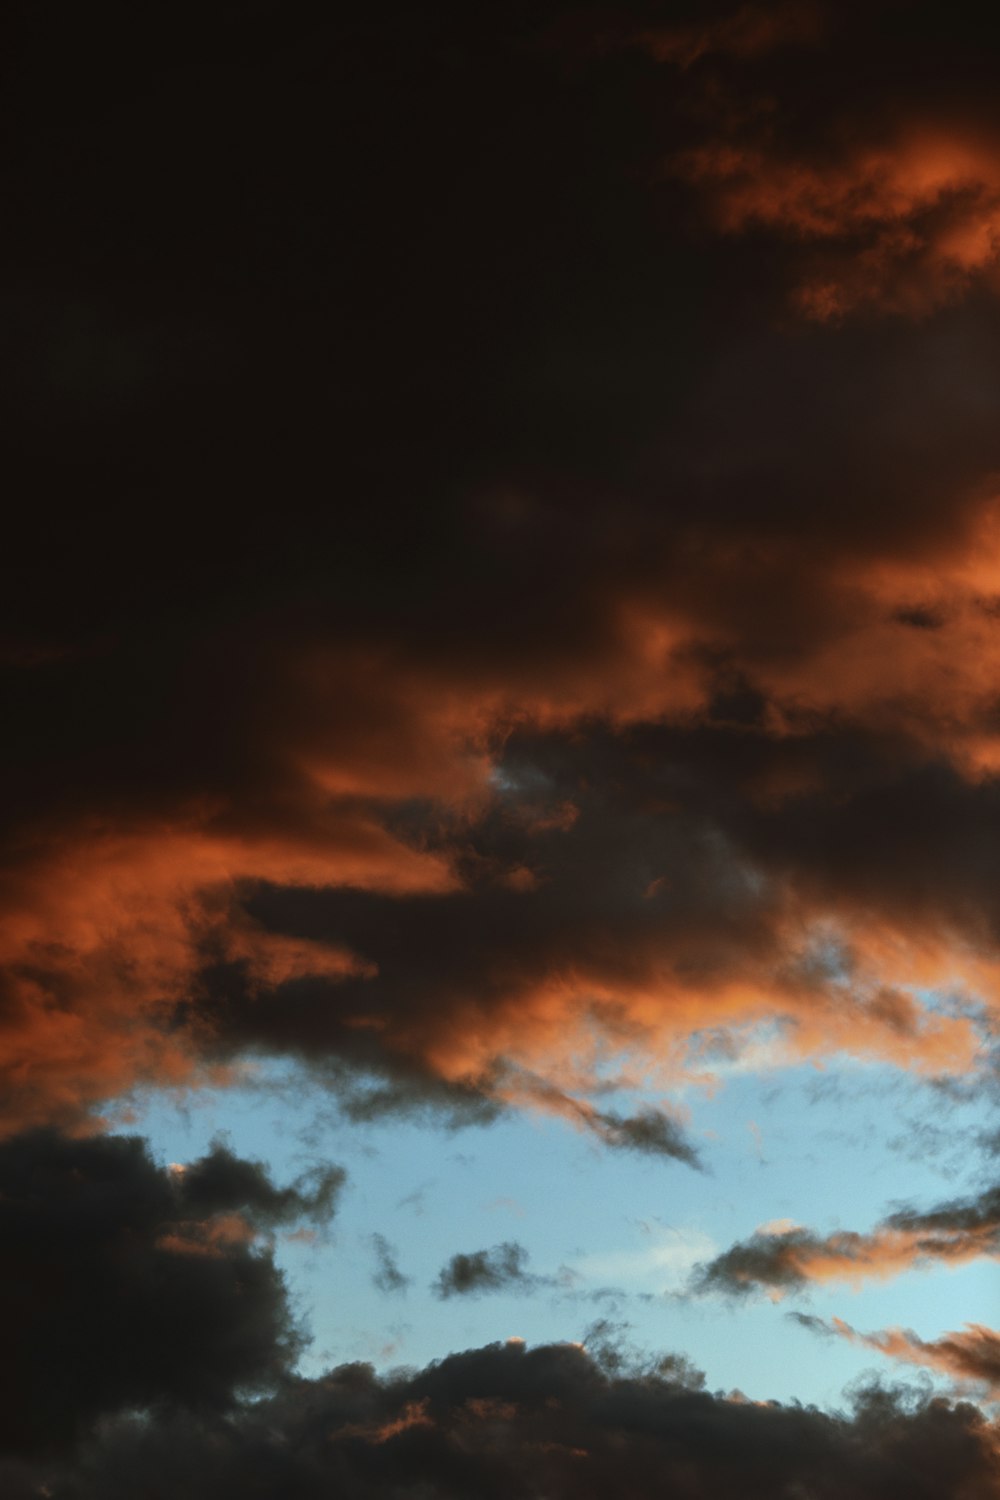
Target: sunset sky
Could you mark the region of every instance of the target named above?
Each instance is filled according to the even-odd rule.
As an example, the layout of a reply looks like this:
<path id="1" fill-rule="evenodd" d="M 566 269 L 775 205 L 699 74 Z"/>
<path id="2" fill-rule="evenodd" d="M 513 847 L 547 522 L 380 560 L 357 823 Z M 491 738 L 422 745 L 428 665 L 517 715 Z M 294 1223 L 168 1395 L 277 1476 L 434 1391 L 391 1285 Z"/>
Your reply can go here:
<path id="1" fill-rule="evenodd" d="M 0 869 L 0 1496 L 25 1500 L 999 1500 L 1000 1457 L 1000 48 L 964 6 L 910 3 L 437 3 L 341 8 L 311 0 L 13 0 L 4 48 L 2 371 L 7 517 L 2 559 L 3 859 Z"/>

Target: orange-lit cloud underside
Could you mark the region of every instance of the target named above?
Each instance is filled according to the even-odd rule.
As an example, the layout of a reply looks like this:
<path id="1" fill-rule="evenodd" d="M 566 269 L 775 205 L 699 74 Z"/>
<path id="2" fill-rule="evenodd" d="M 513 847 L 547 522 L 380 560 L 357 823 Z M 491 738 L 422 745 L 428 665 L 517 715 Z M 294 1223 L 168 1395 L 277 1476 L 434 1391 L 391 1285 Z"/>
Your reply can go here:
<path id="1" fill-rule="evenodd" d="M 775 1253 L 781 1260 L 783 1273 L 796 1282 L 842 1282 L 858 1287 L 868 1281 L 892 1279 L 905 1271 L 934 1264 L 959 1265 L 984 1257 L 995 1257 L 1000 1253 L 996 1223 L 973 1227 L 963 1226 L 936 1230 L 883 1227 L 866 1235 L 844 1230 L 821 1239 L 797 1240 L 794 1231 L 787 1232 L 787 1243 L 775 1246 Z M 772 1296 L 782 1296 L 782 1288 L 774 1287 Z"/>
<path id="2" fill-rule="evenodd" d="M 1000 172 L 995 141 L 981 141 L 956 129 L 906 128 L 885 144 L 847 148 L 822 161 L 802 160 L 772 144 L 746 145 L 721 141 L 694 148 L 676 159 L 675 171 L 707 193 L 720 229 L 730 233 L 766 228 L 812 249 L 794 298 L 806 316 L 826 321 L 867 307 L 916 316 L 957 298 L 984 277 L 994 281 L 1000 252 Z"/>
<path id="3" fill-rule="evenodd" d="M 973 1066 L 978 1038 L 968 1017 L 927 1012 L 914 992 L 945 985 L 993 1006 L 999 955 L 975 893 L 937 892 L 902 868 L 876 889 L 746 846 L 720 823 L 698 835 L 699 917 L 673 914 L 693 875 L 653 849 L 634 888 L 596 921 L 560 887 L 560 867 L 608 858 L 579 814 L 587 784 L 541 797 L 505 780 L 504 747 L 530 734 L 585 748 L 595 728 L 624 743 L 636 726 L 658 724 L 689 737 L 714 720 L 715 662 L 722 656 L 764 705 L 750 734 L 760 764 L 740 794 L 761 824 L 829 793 L 822 765 L 796 756 L 820 727 L 895 743 L 904 763 L 946 765 L 957 786 L 982 787 L 1000 766 L 994 683 L 1000 679 L 1000 540 L 994 500 L 967 500 L 934 545 L 823 557 L 803 546 L 702 537 L 697 581 L 664 561 L 662 582 L 601 589 L 588 638 L 530 658 L 517 654 L 467 666 L 459 652 L 379 646 L 348 652 L 311 640 L 290 643 L 265 685 L 276 703 L 253 782 L 179 794 L 154 813 L 90 809 L 25 829 L 4 883 L 6 1000 L 1 1020 L 7 1125 L 63 1117 L 144 1080 L 179 1083 L 226 1047 L 217 1016 L 199 1013 L 199 978 L 207 963 L 238 965 L 251 994 L 306 979 L 322 981 L 342 1028 L 363 1028 L 377 1049 L 429 1075 L 517 1099 L 588 1088 L 603 1050 L 629 1057 L 625 1077 L 667 1080 L 692 1069 L 689 1039 L 705 1030 L 778 1022 L 775 1055 L 818 1058 L 838 1049 L 927 1071 L 961 1073 Z M 514 935 L 506 952 L 471 956 L 412 1005 L 384 990 L 379 953 L 326 934 L 319 938 L 263 926 L 245 913 L 245 897 L 259 889 L 367 892 L 408 911 L 449 904 L 459 938 L 472 910 L 504 901 Z M 669 833 L 684 805 L 646 807 Z M 493 855 L 482 853 L 486 826 L 507 828 Z"/>
<path id="4" fill-rule="evenodd" d="M 833 1318 L 828 1326 L 830 1331 L 850 1342 L 899 1361 L 929 1369 L 960 1383 L 984 1388 L 992 1398 L 1000 1394 L 1000 1334 L 981 1324 L 967 1324 L 963 1330 L 949 1333 L 935 1340 L 924 1341 L 911 1330 L 892 1328 L 864 1335 L 839 1318 Z"/>
<path id="5" fill-rule="evenodd" d="M 1000 175 L 997 126 L 987 111 L 953 101 L 934 110 L 922 97 L 895 97 L 886 89 L 874 110 L 845 90 L 829 103 L 820 123 L 810 132 L 790 99 L 813 64 L 816 46 L 838 31 L 847 19 L 833 7 L 791 3 L 771 6 L 748 5 L 705 24 L 646 31 L 629 38 L 659 62 L 692 73 L 687 96 L 700 125 L 699 140 L 668 157 L 668 173 L 696 187 L 715 229 L 726 235 L 761 234 L 776 236 L 792 249 L 794 307 L 806 317 L 824 323 L 871 311 L 919 318 L 983 285 L 996 293 L 1000 255 Z M 760 67 L 781 49 L 798 49 L 800 68 L 775 76 Z M 713 70 L 720 62 L 730 65 L 725 86 Z"/>

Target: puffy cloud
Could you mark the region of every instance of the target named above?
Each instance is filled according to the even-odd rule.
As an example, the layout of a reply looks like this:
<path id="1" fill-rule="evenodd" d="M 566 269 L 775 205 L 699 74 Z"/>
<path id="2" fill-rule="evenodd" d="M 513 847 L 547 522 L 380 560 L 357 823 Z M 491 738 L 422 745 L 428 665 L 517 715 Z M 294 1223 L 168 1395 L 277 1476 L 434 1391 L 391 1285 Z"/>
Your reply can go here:
<path id="1" fill-rule="evenodd" d="M 158 1166 L 139 1137 L 71 1139 L 43 1130 L 0 1142 L 0 1300 L 4 1330 L 4 1397 L 0 1422 L 0 1447 L 14 1452 L 65 1446 L 106 1413 L 152 1407 L 227 1408 L 239 1393 L 270 1388 L 290 1370 L 305 1341 L 290 1312 L 283 1279 L 270 1254 L 268 1236 L 276 1227 L 305 1219 L 324 1224 L 332 1214 L 343 1174 L 337 1167 L 322 1168 L 288 1187 L 275 1186 L 262 1166 L 216 1146 L 207 1156 L 186 1165 Z"/>
<path id="2" fill-rule="evenodd" d="M 415 1490 L 430 1497 L 568 1495 L 680 1493 L 695 1500 L 737 1491 L 748 1499 L 820 1492 L 831 1500 L 877 1500 L 904 1493 L 913 1500 L 936 1500 L 943 1492 L 977 1500 L 995 1495 L 998 1476 L 997 1432 L 972 1405 L 910 1401 L 876 1389 L 861 1396 L 851 1414 L 832 1416 L 813 1409 L 707 1394 L 682 1362 L 664 1361 L 662 1372 L 609 1369 L 579 1345 L 528 1347 L 519 1340 L 451 1356 L 423 1370 L 380 1381 L 368 1366 L 343 1366 L 314 1381 L 296 1381 L 274 1397 L 221 1419 L 178 1417 L 110 1423 L 82 1452 L 78 1466 L 9 1470 L 5 1483 L 18 1500 L 42 1483 L 53 1500 L 117 1500 L 151 1487 L 165 1500 L 291 1493 L 317 1498 L 333 1485 L 352 1498 Z"/>

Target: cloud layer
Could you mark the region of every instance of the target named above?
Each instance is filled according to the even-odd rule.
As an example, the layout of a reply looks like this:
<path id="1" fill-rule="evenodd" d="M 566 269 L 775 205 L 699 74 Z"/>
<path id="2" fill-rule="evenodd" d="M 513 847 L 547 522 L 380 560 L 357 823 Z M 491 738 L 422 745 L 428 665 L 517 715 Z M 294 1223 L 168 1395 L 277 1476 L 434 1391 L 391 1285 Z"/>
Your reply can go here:
<path id="1" fill-rule="evenodd" d="M 490 1346 L 397 1376 L 344 1365 L 313 1381 L 295 1373 L 303 1341 L 273 1251 L 283 1229 L 329 1222 L 344 1175 L 327 1166 L 287 1186 L 223 1146 L 180 1170 L 160 1167 L 142 1143 L 99 1134 L 143 1090 L 233 1085 L 265 1059 L 299 1064 L 355 1124 L 413 1109 L 455 1123 L 535 1109 L 697 1186 L 718 1143 L 696 1133 L 683 1101 L 741 1067 L 837 1061 L 893 1067 L 953 1089 L 984 1089 L 995 1068 L 1000 970 L 1000 122 L 993 37 L 935 4 L 718 3 L 383 5 L 340 19 L 312 0 L 197 7 L 14 7 L 0 186 L 11 224 L 0 249 L 0 389 L 12 413 L 1 439 L 8 504 L 0 563 L 0 833 L 0 1298 L 4 1311 L 3 1493 L 90 1500 L 140 1495 L 637 1495 L 981 1500 L 997 1492 L 997 1431 L 973 1406 L 869 1393 L 848 1417 L 706 1393 L 677 1360 L 642 1371 L 572 1346 Z M 700 1267 L 694 1291 L 782 1295 L 998 1255 L 1000 1200 L 993 1187 L 856 1230 L 764 1227 Z M 906 1362 L 989 1384 L 994 1334 L 980 1323 L 930 1342 L 899 1329 L 837 1335 Z M 518 1242 L 455 1254 L 434 1283 L 441 1298 L 541 1287 Z M 391 1241 L 363 1226 L 379 1291 L 407 1289 Z"/>
<path id="2" fill-rule="evenodd" d="M 999 1475 L 996 1432 L 972 1406 L 935 1401 L 913 1405 L 878 1390 L 861 1397 L 852 1415 L 828 1416 L 814 1410 L 710 1395 L 669 1372 L 608 1374 L 585 1350 L 568 1345 L 528 1348 L 518 1341 L 453 1355 L 422 1371 L 380 1382 L 368 1366 L 342 1366 L 315 1382 L 297 1381 L 276 1397 L 223 1419 L 126 1420 L 107 1426 L 85 1450 L 76 1473 L 57 1467 L 6 1470 L 4 1491 L 19 1500 L 41 1481 L 54 1500 L 118 1500 L 152 1482 L 163 1500 L 183 1495 L 195 1500 L 282 1493 L 319 1497 L 333 1484 L 353 1496 L 416 1493 L 432 1497 L 549 1495 L 587 1497 L 616 1492 L 634 1497 L 660 1490 L 699 1500 L 731 1491 L 756 1500 L 782 1493 L 821 1493 L 830 1500 L 880 1500 L 903 1493 L 915 1500 L 935 1500 L 943 1493 L 979 1500 L 994 1496 Z"/>
<path id="3" fill-rule="evenodd" d="M 643 7 L 586 49 L 546 10 L 490 22 L 439 14 L 389 30 L 360 22 L 340 51 L 319 40 L 308 6 L 279 24 L 272 49 L 250 18 L 231 67 L 206 33 L 204 65 L 165 51 L 148 90 L 104 79 L 105 109 L 131 113 L 109 142 L 102 113 L 72 93 L 70 37 L 22 36 L 42 93 L 17 93 L 27 128 L 45 96 L 53 165 L 71 132 L 90 164 L 77 192 L 35 204 L 50 241 L 80 249 L 42 285 L 30 231 L 8 245 L 11 347 L 34 360 L 10 443 L 16 502 L 0 660 L 8 701 L 1 1075 L 5 1129 L 76 1120 L 139 1083 L 225 1081 L 248 1053 L 286 1053 L 410 1100 L 553 1107 L 613 1145 L 655 1144 L 646 1124 L 603 1122 L 593 1094 L 597 1053 L 655 1058 L 665 1087 L 689 1065 L 703 1034 L 772 1027 L 789 1057 L 849 1053 L 940 1074 L 973 1068 L 996 990 L 997 547 L 996 306 L 960 304 L 992 275 L 995 124 L 977 69 L 958 89 L 959 51 L 913 24 L 886 93 L 882 23 L 798 5 L 678 16 L 672 30 Z M 787 285 L 769 286 L 753 234 L 788 242 L 780 270 L 810 314 L 844 313 L 836 333 L 787 320 Z M 910 312 L 947 303 L 947 319 L 870 325 L 845 315 L 888 298 Z M 811 66 L 838 75 L 853 57 L 858 88 L 819 117 Z M 128 182 L 135 229 L 110 245 L 98 220 Z M 666 1122 L 655 1147 L 690 1162 L 696 1146 Z M 931 986 L 961 991 L 978 1014 L 926 1004 Z M 698 230 L 672 209 L 693 189 L 708 214 Z M 817 250 L 832 264 L 801 285 L 796 257 Z M 336 180 L 342 237 L 314 183 Z M 279 223 L 298 225 L 295 255 L 273 254 Z M 33 178 L 14 174 L 7 196 L 32 203 Z M 155 520 L 155 545 L 140 544 L 136 506 Z M 926 98 L 931 52 L 941 87 Z"/>

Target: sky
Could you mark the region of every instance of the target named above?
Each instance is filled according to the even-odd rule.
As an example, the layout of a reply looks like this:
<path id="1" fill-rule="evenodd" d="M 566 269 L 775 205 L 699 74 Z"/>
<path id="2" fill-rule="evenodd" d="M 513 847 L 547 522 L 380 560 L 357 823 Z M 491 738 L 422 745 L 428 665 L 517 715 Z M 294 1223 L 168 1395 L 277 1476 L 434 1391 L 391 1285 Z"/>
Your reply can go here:
<path id="1" fill-rule="evenodd" d="M 16 4 L 7 29 L 0 305 L 6 507 L 0 636 L 4 708 L 0 893 L 0 1492 L 11 1500 L 383 1500 L 640 1500 L 998 1500 L 1000 1491 L 1000 161 L 996 39 L 961 7 L 918 3 L 416 3 L 345 10 L 307 0 Z"/>

